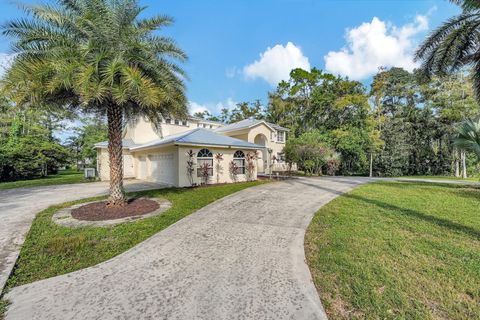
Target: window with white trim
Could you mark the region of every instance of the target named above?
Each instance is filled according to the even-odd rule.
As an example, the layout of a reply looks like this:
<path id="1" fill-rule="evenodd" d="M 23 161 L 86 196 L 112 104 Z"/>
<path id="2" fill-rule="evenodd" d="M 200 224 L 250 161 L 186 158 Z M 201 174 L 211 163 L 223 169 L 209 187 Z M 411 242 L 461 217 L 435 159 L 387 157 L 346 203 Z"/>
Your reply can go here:
<path id="1" fill-rule="evenodd" d="M 208 149 L 201 149 L 197 154 L 197 177 L 203 177 L 202 170 L 203 166 L 208 163 L 209 169 L 209 176 L 213 176 L 213 156 L 212 152 Z"/>
<path id="2" fill-rule="evenodd" d="M 285 142 L 285 132 L 283 131 L 277 131 L 277 142 Z"/>
<path id="3" fill-rule="evenodd" d="M 233 161 L 236 165 L 238 168 L 238 174 L 245 174 L 245 155 L 243 151 L 242 151 L 239 150 L 234 153 Z"/>

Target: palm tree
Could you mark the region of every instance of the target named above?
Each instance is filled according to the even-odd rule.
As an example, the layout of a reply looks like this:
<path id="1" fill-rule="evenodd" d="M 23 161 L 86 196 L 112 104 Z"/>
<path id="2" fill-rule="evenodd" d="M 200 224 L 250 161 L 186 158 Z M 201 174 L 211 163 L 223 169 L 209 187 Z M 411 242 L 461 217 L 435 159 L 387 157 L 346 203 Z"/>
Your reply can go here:
<path id="1" fill-rule="evenodd" d="M 31 106 L 52 106 L 108 116 L 108 147 L 110 167 L 110 191 L 109 206 L 123 205 L 126 199 L 123 189 L 122 134 L 125 120 L 143 115 L 156 124 L 166 115 L 185 116 L 187 112 L 184 80 L 186 75 L 176 62 L 184 62 L 187 58 L 184 52 L 178 48 L 172 39 L 160 36 L 155 32 L 172 23 L 172 18 L 164 16 L 140 19 L 143 9 L 136 0 L 59 0 L 53 5 L 28 5 L 24 7 L 29 17 L 8 22 L 3 28 L 3 34 L 14 38 L 13 47 L 16 57 L 12 66 L 6 74 L 3 83 L 4 89 L 17 104 Z"/>
<path id="2" fill-rule="evenodd" d="M 415 59 L 422 62 L 420 70 L 428 77 L 434 74 L 441 75 L 457 70 L 469 65 L 473 66 L 473 84 L 477 99 L 480 100 L 480 0 L 452 0 L 450 1 L 461 6 L 464 11 L 460 14 L 453 17 L 431 33 L 416 52 Z"/>
<path id="3" fill-rule="evenodd" d="M 455 146 L 462 150 L 469 150 L 474 152 L 480 160 L 480 119 L 472 120 L 469 119 L 461 123 L 457 129 L 457 135 L 454 141 Z"/>

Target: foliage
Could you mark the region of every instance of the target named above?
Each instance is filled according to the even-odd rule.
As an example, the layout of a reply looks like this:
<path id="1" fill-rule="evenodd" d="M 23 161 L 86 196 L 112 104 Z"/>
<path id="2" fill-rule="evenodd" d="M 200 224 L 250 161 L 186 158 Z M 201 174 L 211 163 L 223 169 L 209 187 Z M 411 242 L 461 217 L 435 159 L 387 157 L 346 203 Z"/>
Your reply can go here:
<path id="1" fill-rule="evenodd" d="M 217 183 L 220 183 L 220 177 L 223 172 L 223 166 L 222 168 L 221 163 L 223 160 L 223 154 L 219 153 L 216 153 L 214 157 L 216 161 L 215 170 L 216 168 L 216 177 Z"/>
<path id="2" fill-rule="evenodd" d="M 473 87 L 474 87 L 477 99 L 480 100 L 480 59 L 477 35 L 480 30 L 480 3 L 476 0 L 455 0 L 451 2 L 461 5 L 464 10 L 460 14 L 449 19 L 429 35 L 418 49 L 416 53 L 416 59 L 422 61 L 421 71 L 427 78 L 434 74 L 439 75 L 444 75 L 456 70 L 460 70 L 466 66 L 472 66 Z"/>
<path id="3" fill-rule="evenodd" d="M 204 185 L 207 185 L 209 181 L 210 177 L 210 173 L 212 168 L 209 163 L 204 162 L 200 167 L 200 172 L 203 182 Z"/>
<path id="4" fill-rule="evenodd" d="M 89 267 L 110 259 L 142 242 L 162 230 L 203 207 L 221 198 L 233 193 L 263 183 L 259 181 L 254 182 L 212 186 L 206 188 L 180 189 L 172 188 L 148 191 L 132 194 L 132 196 L 142 196 L 155 198 L 162 197 L 172 202 L 174 206 L 160 215 L 111 227 L 67 228 L 55 224 L 52 220 L 52 216 L 57 210 L 74 204 L 104 199 L 105 197 L 85 199 L 50 207 L 37 215 L 24 242 L 14 271 L 8 281 L 7 286 L 9 288 L 56 276 Z"/>
<path id="5" fill-rule="evenodd" d="M 46 111 L 33 108 L 21 109 L 10 104 L 5 104 L 2 108 L 4 112 L 0 120 L 2 125 L 2 133 L 0 136 L 0 181 L 8 181 L 34 178 L 51 174 L 56 173 L 59 167 L 68 164 L 68 152 L 53 135 L 53 131 L 57 128 L 61 118 L 58 114 L 50 114 Z"/>
<path id="6" fill-rule="evenodd" d="M 381 182 L 367 184 L 337 198 L 320 209 L 315 215 L 305 235 L 305 252 L 313 279 L 329 318 L 334 319 L 368 318 L 375 319 L 475 319 L 480 313 L 480 241 L 480 221 L 478 217 L 480 190 L 476 187 L 451 184 L 441 184 L 410 182 Z"/>
<path id="7" fill-rule="evenodd" d="M 97 155 L 97 150 L 93 148 L 95 144 L 101 141 L 104 141 L 108 139 L 107 130 L 107 125 L 105 119 L 101 117 L 97 117 L 93 118 L 89 117 L 83 117 L 81 120 L 81 125 L 75 129 L 75 135 L 68 138 L 67 141 L 67 145 L 70 150 L 72 158 L 74 159 L 77 166 L 82 165 L 87 165 L 92 167 L 96 167 Z"/>
<path id="8" fill-rule="evenodd" d="M 78 171 L 70 169 L 66 170 L 62 170 L 55 174 L 50 175 L 43 177 L 35 179 L 23 180 L 8 182 L 0 182 L 0 190 L 5 189 L 24 188 L 29 187 L 45 186 L 56 185 L 71 184 L 89 182 L 93 180 L 84 180 L 84 171 Z"/>
<path id="9" fill-rule="evenodd" d="M 144 9 L 134 0 L 103 1 L 89 0 L 68 1 L 60 0 L 57 5 L 23 5 L 29 17 L 7 22 L 3 28 L 4 35 L 14 38 L 12 45 L 17 54 L 3 81 L 3 85 L 10 99 L 19 106 L 34 105 L 39 107 L 50 106 L 58 109 L 79 110 L 87 114 L 106 115 L 108 124 L 110 179 L 110 205 L 122 205 L 125 200 L 123 189 L 122 132 L 123 120 L 145 115 L 155 124 L 160 123 L 161 119 L 170 115 L 181 117 L 187 114 L 184 80 L 186 73 L 175 63 L 186 61 L 186 55 L 171 39 L 154 33 L 174 22 L 168 16 L 140 17 Z"/>
<path id="10" fill-rule="evenodd" d="M 333 176 L 334 176 L 339 169 L 341 163 L 340 156 L 337 152 L 332 152 L 326 156 L 326 171 L 328 175 Z"/>
<path id="11" fill-rule="evenodd" d="M 302 134 L 300 137 L 287 140 L 284 150 L 287 163 L 297 163 L 299 169 L 303 170 L 307 173 L 312 174 L 322 174 L 322 169 L 327 163 L 327 156 L 333 154 L 334 150 L 330 148 L 328 142 L 327 144 L 328 137 L 317 130 L 315 130 Z"/>
<path id="12" fill-rule="evenodd" d="M 238 180 L 239 168 L 235 162 L 236 161 L 230 161 L 229 166 L 229 173 L 232 180 L 232 181 L 237 182 Z"/>
<path id="13" fill-rule="evenodd" d="M 480 117 L 475 120 L 467 120 L 462 123 L 457 129 L 457 135 L 455 139 L 454 143 L 458 148 L 471 151 L 476 155 L 479 160 L 480 158 Z"/>
<path id="14" fill-rule="evenodd" d="M 453 74 L 443 78 L 434 78 L 431 82 L 421 83 L 416 75 L 399 68 L 393 68 L 389 70 L 383 70 L 376 75 L 372 84 L 372 95 L 375 102 L 375 116 L 380 137 L 384 142 L 373 161 L 373 170 L 375 175 L 390 176 L 413 175 L 441 175 L 450 174 L 455 170 L 451 167 L 455 160 L 455 150 L 452 141 L 457 123 L 465 118 L 479 113 L 478 105 L 473 98 L 473 93 L 469 85 L 470 79 L 462 74 Z"/>
<path id="15" fill-rule="evenodd" d="M 186 152 L 187 160 L 187 165 L 186 170 L 187 176 L 189 180 L 191 186 L 195 185 L 194 184 L 194 179 L 195 165 L 194 156 L 195 158 L 195 153 L 190 148 L 190 150 Z"/>

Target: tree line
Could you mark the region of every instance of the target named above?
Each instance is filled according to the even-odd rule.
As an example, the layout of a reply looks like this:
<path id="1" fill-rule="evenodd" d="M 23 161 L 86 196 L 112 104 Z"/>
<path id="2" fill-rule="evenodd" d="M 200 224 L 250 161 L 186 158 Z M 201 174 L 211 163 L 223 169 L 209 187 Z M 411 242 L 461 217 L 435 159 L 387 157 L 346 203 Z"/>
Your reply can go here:
<path id="1" fill-rule="evenodd" d="M 291 129 L 285 150 L 286 160 L 297 163 L 304 171 L 315 173 L 327 172 L 346 175 L 400 176 L 405 175 L 442 175 L 475 173 L 476 157 L 455 147 L 453 139 L 457 134 L 456 129 L 462 121 L 479 116 L 479 109 L 472 88 L 471 76 L 465 71 L 427 79 L 419 72 L 409 72 L 401 68 L 379 69 L 369 88 L 361 83 L 327 73 L 314 68 L 310 71 L 299 69 L 292 70 L 289 80 L 280 82 L 275 90 L 268 94 L 268 102 L 265 107 L 258 101 L 241 103 L 231 110 L 223 109 L 218 117 L 207 112 L 197 113 L 196 117 L 230 123 L 247 118 L 263 119 Z"/>

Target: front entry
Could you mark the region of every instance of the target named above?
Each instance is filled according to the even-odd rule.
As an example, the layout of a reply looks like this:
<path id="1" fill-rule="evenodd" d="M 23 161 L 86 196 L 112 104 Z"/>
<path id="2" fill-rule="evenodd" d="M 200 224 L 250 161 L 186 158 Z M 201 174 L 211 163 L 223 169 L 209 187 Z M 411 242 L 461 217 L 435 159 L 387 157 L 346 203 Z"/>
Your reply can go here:
<path id="1" fill-rule="evenodd" d="M 254 143 L 266 147 L 264 148 L 263 148 L 258 156 L 257 161 L 257 172 L 260 173 L 265 173 L 268 169 L 268 161 L 267 163 L 268 157 L 267 150 L 266 148 L 267 140 L 266 136 L 262 134 L 258 134 L 254 139 Z"/>

